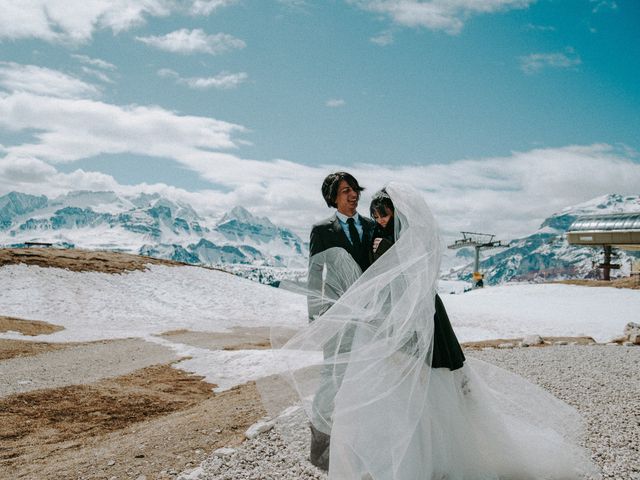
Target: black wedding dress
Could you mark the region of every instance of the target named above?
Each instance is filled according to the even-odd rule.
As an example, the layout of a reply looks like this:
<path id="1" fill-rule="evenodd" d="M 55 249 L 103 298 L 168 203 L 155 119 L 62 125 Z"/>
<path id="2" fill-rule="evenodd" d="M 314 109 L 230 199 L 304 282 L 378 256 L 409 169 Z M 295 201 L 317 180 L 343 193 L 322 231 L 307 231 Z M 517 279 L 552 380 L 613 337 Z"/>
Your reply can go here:
<path id="1" fill-rule="evenodd" d="M 434 328 L 433 349 L 431 360 L 431 368 L 447 368 L 452 371 L 459 369 L 463 366 L 465 359 L 464 354 L 452 327 L 444 305 L 439 295 L 435 294 L 435 301 Z M 374 253 L 371 245 L 371 264 L 385 253 L 394 243 L 394 223 L 392 218 L 385 228 L 377 224 L 374 229 L 373 236 L 373 240 L 380 237 L 382 240 Z"/>

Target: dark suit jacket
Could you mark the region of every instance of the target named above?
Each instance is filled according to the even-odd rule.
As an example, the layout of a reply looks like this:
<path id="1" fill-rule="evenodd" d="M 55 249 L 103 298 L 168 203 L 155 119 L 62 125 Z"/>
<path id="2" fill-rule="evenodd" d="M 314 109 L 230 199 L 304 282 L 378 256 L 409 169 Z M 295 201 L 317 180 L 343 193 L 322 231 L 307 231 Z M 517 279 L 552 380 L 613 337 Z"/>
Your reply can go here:
<path id="1" fill-rule="evenodd" d="M 360 221 L 363 228 L 363 233 L 361 241 L 362 246 L 360 258 L 358 256 L 342 228 L 336 214 L 316 224 L 312 227 L 310 238 L 310 258 L 317 254 L 330 248 L 339 247 L 344 249 L 351 254 L 351 255 L 363 271 L 369 267 L 371 263 L 370 250 L 372 239 L 372 234 L 375 222 L 370 219 L 360 215 Z M 312 292 L 320 291 L 322 282 L 322 265 L 315 264 L 313 269 L 310 265 L 308 284 L 309 288 Z M 312 308 L 310 302 L 309 317 L 311 319 L 323 312 L 318 307 Z"/>
<path id="2" fill-rule="evenodd" d="M 310 239 L 310 256 L 311 256 L 333 247 L 341 247 L 348 251 L 360 266 L 363 271 L 369 267 L 370 263 L 368 251 L 372 241 L 372 234 L 375 222 L 367 217 L 360 216 L 360 221 L 363 228 L 363 233 L 361 241 L 363 251 L 360 259 L 356 254 L 351 243 L 344 232 L 335 213 L 329 218 L 317 223 L 312 227 Z"/>

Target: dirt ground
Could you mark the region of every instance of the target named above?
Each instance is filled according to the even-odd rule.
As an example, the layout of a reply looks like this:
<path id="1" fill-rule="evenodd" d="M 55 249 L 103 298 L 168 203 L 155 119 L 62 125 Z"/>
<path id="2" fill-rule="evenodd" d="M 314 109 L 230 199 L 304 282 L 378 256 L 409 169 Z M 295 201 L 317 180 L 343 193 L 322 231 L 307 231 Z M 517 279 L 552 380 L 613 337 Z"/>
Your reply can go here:
<path id="1" fill-rule="evenodd" d="M 44 248 L 6 248 L 0 250 L 0 266 L 15 264 L 23 264 L 66 269 L 79 272 L 92 271 L 108 273 L 122 273 L 137 270 L 144 270 L 150 264 L 180 266 L 185 264 L 172 261 L 117 252 L 97 251 L 92 251 L 76 249 Z"/>
<path id="2" fill-rule="evenodd" d="M 13 317 L 0 316 L 0 333 L 11 331 L 18 332 L 23 335 L 34 336 L 54 333 L 58 331 L 64 330 L 64 327 L 46 322 L 34 320 L 26 320 Z"/>
<path id="3" fill-rule="evenodd" d="M 0 339 L 0 360 L 35 355 L 49 351 L 57 350 L 66 348 L 73 344 L 58 344 L 42 342 L 27 342 L 18 340 Z M 12 317 L 0 316 L 0 333 L 11 331 L 20 333 L 27 336 L 32 336 L 48 334 L 63 330 L 64 327 L 41 321 L 20 319 Z"/>
<path id="4" fill-rule="evenodd" d="M 270 333 L 270 328 L 266 327 L 244 327 L 242 328 L 234 328 L 229 332 L 197 332 L 186 330 L 176 330 L 163 333 L 161 336 L 171 338 L 172 341 L 201 348 L 231 350 L 264 349 L 271 348 Z M 282 341 L 294 335 L 294 330 L 285 331 L 284 329 L 279 329 L 278 341 Z"/>
<path id="5" fill-rule="evenodd" d="M 179 472 L 196 466 L 218 447 L 237 445 L 243 441 L 246 429 L 265 414 L 255 383 L 251 382 L 218 394 L 212 392 L 215 385 L 205 382 L 202 377 L 188 374 L 165 363 L 141 369 L 128 374 L 87 384 L 78 379 L 78 384 L 57 388 L 42 389 L 0 398 L 0 478 L 23 479 L 117 479 L 138 478 L 143 474 L 148 480 L 174 478 Z M 237 328 L 225 333 L 180 331 L 167 332 L 163 335 L 178 341 L 210 349 L 269 349 L 268 328 Z M 69 348 L 79 344 L 0 339 L 0 361 Z M 0 317 L 0 331 L 17 331 L 30 335 L 45 334 L 60 330 L 58 325 L 9 317 Z"/>
<path id="6" fill-rule="evenodd" d="M 219 394 L 212 393 L 213 386 L 203 381 L 201 377 L 188 374 L 167 365 L 157 365 L 122 376 L 90 384 L 43 390 L 14 395 L 0 399 L 0 478 L 58 479 L 77 478 L 137 478 L 141 475 L 151 478 L 170 478 L 183 469 L 194 467 L 216 448 L 237 444 L 242 441 L 244 431 L 264 414 L 255 384 L 249 383 Z"/>
<path id="7" fill-rule="evenodd" d="M 69 343 L 63 344 L 40 342 L 27 342 L 19 340 L 0 339 L 0 361 L 13 358 L 31 356 L 51 351 L 65 349 L 75 344 Z"/>
<path id="8" fill-rule="evenodd" d="M 610 281 L 583 279 L 566 280 L 554 282 L 555 283 L 595 287 L 608 287 L 621 288 L 640 289 L 640 278 L 636 277 L 623 277 L 625 278 L 614 279 Z"/>

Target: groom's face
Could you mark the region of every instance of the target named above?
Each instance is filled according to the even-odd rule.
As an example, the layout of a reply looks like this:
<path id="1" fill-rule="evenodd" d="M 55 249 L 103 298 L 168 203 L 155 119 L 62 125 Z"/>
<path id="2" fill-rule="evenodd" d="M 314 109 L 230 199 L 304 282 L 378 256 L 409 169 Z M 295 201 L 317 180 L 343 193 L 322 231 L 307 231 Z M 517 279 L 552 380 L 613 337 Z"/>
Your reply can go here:
<path id="1" fill-rule="evenodd" d="M 352 188 L 346 180 L 342 180 L 339 185 L 336 199 L 336 203 L 338 211 L 348 216 L 354 215 L 358 205 L 359 193 Z"/>

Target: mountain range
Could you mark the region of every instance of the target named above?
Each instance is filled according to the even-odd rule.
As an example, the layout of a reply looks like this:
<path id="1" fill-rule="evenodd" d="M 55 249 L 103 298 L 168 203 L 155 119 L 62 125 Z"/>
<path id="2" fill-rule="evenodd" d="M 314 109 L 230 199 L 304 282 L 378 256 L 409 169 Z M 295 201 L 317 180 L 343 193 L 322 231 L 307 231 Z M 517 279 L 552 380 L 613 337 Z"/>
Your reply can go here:
<path id="1" fill-rule="evenodd" d="M 217 219 L 199 214 L 188 204 L 168 199 L 157 194 L 142 194 L 131 197 L 122 196 L 112 192 L 75 191 L 52 199 L 46 197 L 13 192 L 0 197 L 0 245 L 22 247 L 27 242 L 43 242 L 68 247 L 115 250 L 169 259 L 193 264 L 216 265 L 243 265 L 261 267 L 305 268 L 309 247 L 291 230 L 274 225 L 269 219 L 256 217 L 239 205 Z"/>
<path id="2" fill-rule="evenodd" d="M 120 195 L 113 192 L 74 191 L 54 198 L 12 192 L 0 197 L 0 246 L 24 247 L 27 242 L 44 242 L 65 247 L 122 251 L 201 265 L 221 266 L 243 276 L 268 283 L 279 279 L 303 276 L 307 264 L 308 244 L 291 230 L 273 224 L 268 218 L 256 216 L 239 205 L 218 218 L 199 213 L 187 203 L 171 200 L 158 194 Z M 564 233 L 579 215 L 640 211 L 640 196 L 625 196 L 610 194 L 562 210 L 545 219 L 537 231 L 525 237 L 511 240 L 506 248 L 483 251 L 481 265 L 487 285 L 516 281 L 540 281 L 554 279 L 594 277 L 597 273 L 593 265 L 603 260 L 600 249 L 568 245 Z M 443 279 L 469 281 L 472 273 L 473 250 L 461 248 L 447 263 L 454 266 L 442 274 Z M 620 272 L 625 273 L 629 270 L 629 259 L 638 257 L 638 253 L 618 251 L 616 262 L 622 265 Z"/>
<path id="3" fill-rule="evenodd" d="M 598 278 L 598 270 L 594 269 L 594 264 L 603 262 L 602 249 L 569 245 L 564 234 L 579 216 L 612 213 L 640 212 L 640 195 L 624 196 L 616 194 L 608 194 L 571 207 L 567 207 L 545 219 L 537 230 L 528 236 L 510 241 L 507 248 L 482 251 L 481 255 L 480 270 L 485 274 L 485 283 L 496 284 L 517 281 L 540 281 L 577 278 Z M 443 278 L 470 281 L 474 255 L 472 249 L 460 249 L 455 256 L 460 259 L 460 264 L 444 274 Z M 640 257 L 639 253 L 615 249 L 615 263 L 622 265 L 618 273 L 628 275 L 631 259 Z"/>

